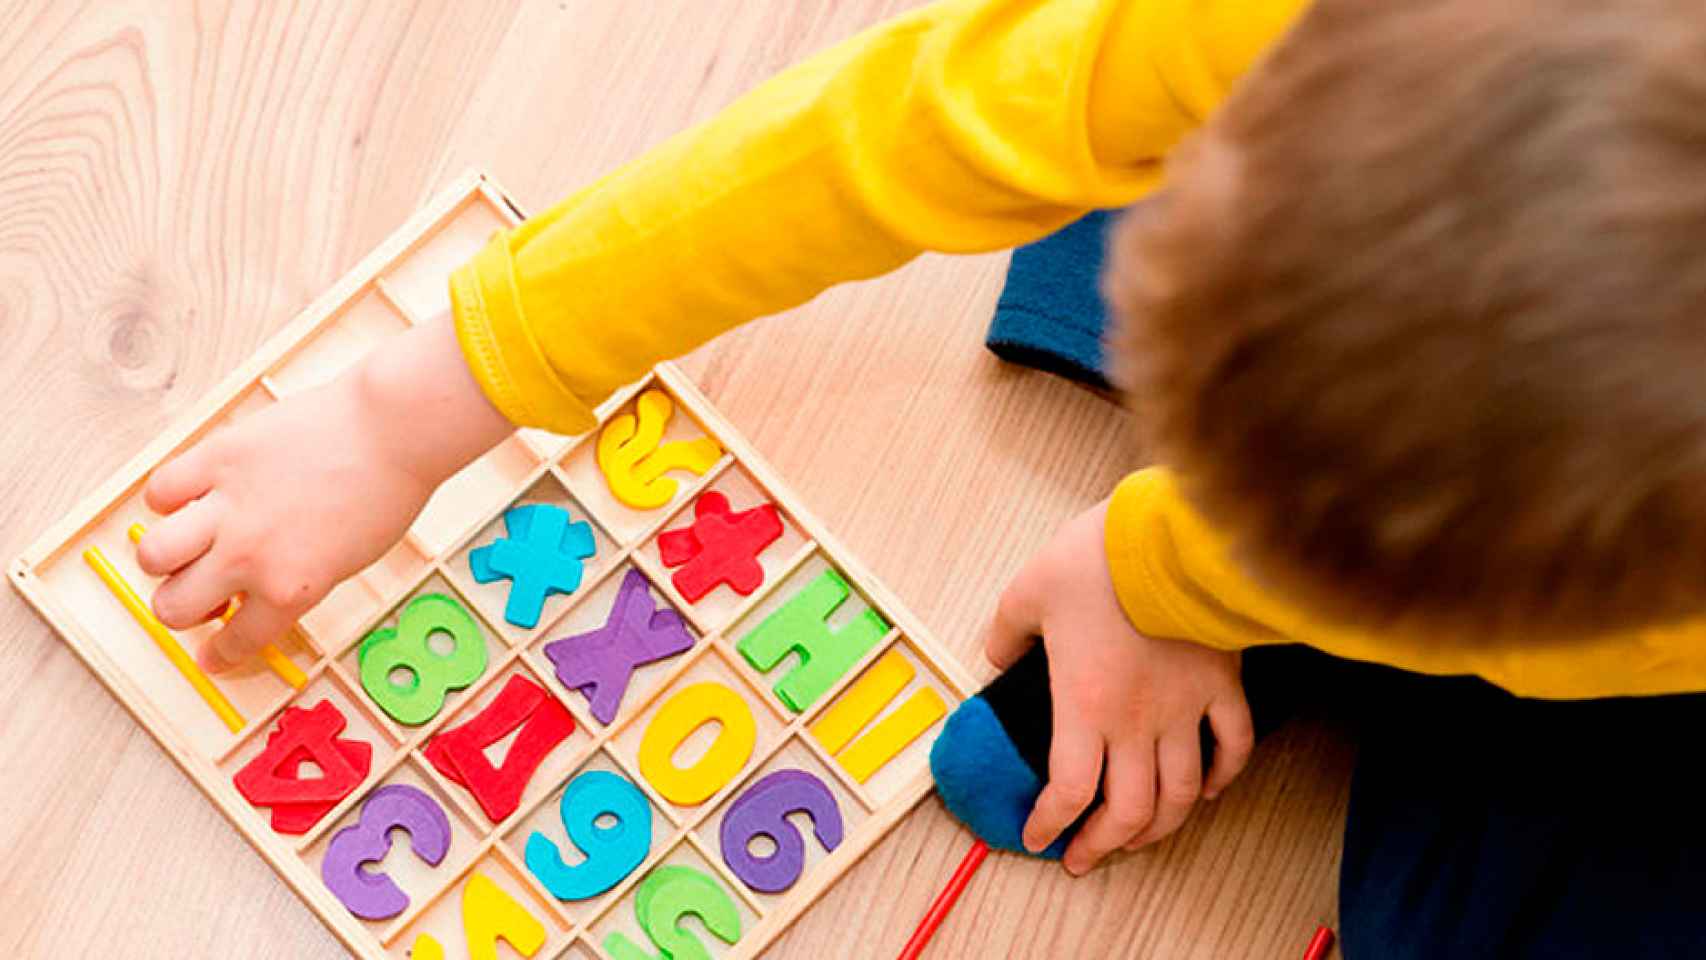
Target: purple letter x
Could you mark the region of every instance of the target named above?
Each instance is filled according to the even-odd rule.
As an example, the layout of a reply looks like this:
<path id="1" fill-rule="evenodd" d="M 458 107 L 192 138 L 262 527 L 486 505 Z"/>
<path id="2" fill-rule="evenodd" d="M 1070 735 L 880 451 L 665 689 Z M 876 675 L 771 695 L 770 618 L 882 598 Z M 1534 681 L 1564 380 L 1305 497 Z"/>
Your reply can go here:
<path id="1" fill-rule="evenodd" d="M 554 665 L 557 677 L 568 689 L 578 689 L 588 698 L 591 713 L 601 723 L 608 725 L 615 717 L 634 668 L 681 653 L 692 646 L 693 639 L 676 610 L 655 608 L 645 575 L 632 568 L 625 575 L 607 622 L 599 629 L 549 643 L 542 650 Z"/>

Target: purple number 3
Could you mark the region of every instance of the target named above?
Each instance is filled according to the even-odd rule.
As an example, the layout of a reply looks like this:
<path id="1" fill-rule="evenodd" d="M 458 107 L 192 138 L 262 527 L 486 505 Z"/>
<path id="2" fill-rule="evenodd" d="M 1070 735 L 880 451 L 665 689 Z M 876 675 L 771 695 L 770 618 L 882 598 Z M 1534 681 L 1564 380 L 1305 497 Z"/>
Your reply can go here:
<path id="1" fill-rule="evenodd" d="M 826 850 L 834 850 L 843 838 L 843 822 L 835 797 L 818 777 L 798 769 L 782 769 L 765 776 L 734 801 L 723 819 L 719 835 L 724 862 L 749 888 L 762 893 L 780 893 L 795 884 L 804 868 L 805 846 L 799 830 L 786 819 L 789 813 L 804 812 L 811 816 L 816 837 Z M 748 849 L 752 840 L 761 834 L 775 842 L 776 850 L 767 857 L 756 856 Z"/>
<path id="2" fill-rule="evenodd" d="M 442 807 L 423 790 L 404 784 L 393 784 L 376 789 L 365 801 L 357 822 L 334 835 L 327 848 L 320 873 L 327 887 L 355 916 L 369 920 L 382 920 L 400 914 L 409 905 L 409 898 L 388 875 L 362 870 L 361 864 L 383 860 L 391 848 L 390 830 L 401 827 L 407 832 L 413 852 L 429 865 L 437 866 L 448 851 L 451 837 L 450 823 Z"/>

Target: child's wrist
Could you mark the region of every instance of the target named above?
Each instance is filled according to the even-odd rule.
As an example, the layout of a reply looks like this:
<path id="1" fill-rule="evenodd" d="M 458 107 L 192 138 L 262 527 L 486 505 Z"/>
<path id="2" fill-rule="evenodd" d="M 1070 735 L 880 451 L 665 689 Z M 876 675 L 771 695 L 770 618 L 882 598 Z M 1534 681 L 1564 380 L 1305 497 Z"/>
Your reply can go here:
<path id="1" fill-rule="evenodd" d="M 378 453 L 392 466 L 418 478 L 430 491 L 508 435 L 514 427 L 490 404 L 464 361 L 448 315 L 415 326 L 371 353 L 346 377 L 354 404 Z"/>

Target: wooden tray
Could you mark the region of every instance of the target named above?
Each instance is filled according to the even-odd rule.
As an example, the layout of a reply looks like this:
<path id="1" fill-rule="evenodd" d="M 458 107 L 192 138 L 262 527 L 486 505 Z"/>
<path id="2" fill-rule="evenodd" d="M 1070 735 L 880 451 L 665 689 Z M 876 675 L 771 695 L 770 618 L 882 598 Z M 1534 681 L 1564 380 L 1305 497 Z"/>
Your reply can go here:
<path id="1" fill-rule="evenodd" d="M 241 719 L 223 723 L 88 564 L 83 553 L 95 546 L 145 601 L 155 583 L 138 570 L 127 529 L 152 518 L 140 499 L 148 471 L 211 431 L 332 376 L 389 336 L 448 307 L 446 276 L 497 230 L 521 222 L 519 209 L 488 177 L 470 172 L 433 200 L 131 462 L 44 534 L 11 568 L 12 582 L 274 869 L 356 955 L 366 957 L 432 956 L 428 935 L 450 956 L 608 957 L 605 941 L 616 932 L 656 954 L 636 915 L 637 890 L 662 865 L 686 865 L 711 878 L 741 918 L 739 939 L 726 944 L 694 920 L 682 926 L 718 957 L 751 957 L 763 949 L 930 791 L 927 752 L 940 718 L 861 781 L 842 766 L 848 752 L 827 750 L 811 728 L 877 660 L 909 680 L 859 732 L 862 738 L 922 691 L 933 691 L 948 711 L 975 687 L 969 675 L 834 538 L 682 374 L 666 363 L 600 407 L 600 429 L 578 438 L 521 430 L 444 485 L 397 547 L 313 609 L 279 648 L 306 680 L 299 690 L 259 663 L 212 680 Z M 474 615 L 489 651 L 485 671 L 421 726 L 399 725 L 362 687 L 357 647 L 370 631 L 393 625 L 409 599 L 428 591 L 448 595 Z M 427 742 L 483 711 L 517 673 L 547 690 L 571 711 L 576 727 L 532 773 L 518 811 L 493 825 L 468 790 L 443 777 L 422 752 Z M 349 723 L 340 736 L 371 744 L 372 765 L 364 780 L 300 836 L 274 832 L 267 811 L 247 802 L 232 777 L 262 751 L 286 709 L 330 700 Z M 581 859 L 557 813 L 565 785 L 592 769 L 610 771 L 641 788 L 651 808 L 652 838 L 645 861 L 614 886 L 583 900 L 558 900 L 526 865 L 525 846 L 535 831 L 552 841 L 570 863 Z M 835 629 L 868 608 L 889 624 L 886 634 L 801 714 L 771 691 L 799 662 L 795 653 L 762 674 L 736 650 L 741 638 L 826 570 L 842 574 L 853 592 L 828 620 Z M 636 669 L 613 723 L 597 723 L 584 696 L 561 685 L 543 646 L 599 627 L 629 570 L 643 573 L 660 608 L 678 610 L 696 638 L 688 652 Z M 756 745 L 738 771 L 703 803 L 673 804 L 638 769 L 638 745 L 656 714 L 683 688 L 706 680 L 736 691 L 755 721 Z M 846 830 L 839 844 L 827 851 L 803 813 L 791 814 L 808 850 L 802 875 L 780 894 L 755 891 L 724 861 L 719 832 L 724 814 L 756 780 L 782 769 L 803 769 L 830 789 Z M 393 831 L 389 853 L 367 868 L 387 875 L 409 897 L 406 909 L 382 920 L 359 920 L 321 880 L 327 844 L 355 823 L 371 790 L 391 783 L 417 787 L 443 809 L 452 828 L 448 853 L 433 867 L 414 854 L 405 833 Z M 536 629 L 521 629 L 502 617 L 509 582 L 475 583 L 467 556 L 503 533 L 503 512 L 517 502 L 555 504 L 594 528 L 596 548 L 578 590 L 549 598 Z M 696 604 L 684 601 L 659 555 L 657 534 L 689 525 L 700 493 L 721 491 L 737 511 L 768 501 L 780 509 L 785 533 L 760 554 L 765 580 L 750 597 L 720 585 Z M 703 476 L 678 470 L 679 490 L 662 508 L 635 511 L 615 499 L 596 460 L 597 437 L 611 418 L 633 412 L 639 394 L 660 389 L 675 402 L 664 441 L 712 437 L 725 452 Z M 482 875 L 543 928 L 543 943 L 518 927 L 472 944 L 463 923 L 463 890 Z M 706 721 L 676 746 L 672 763 L 691 768 L 720 734 L 721 724 Z M 212 625 L 179 635 L 190 650 Z M 760 839 L 748 850 L 762 858 L 773 846 Z"/>

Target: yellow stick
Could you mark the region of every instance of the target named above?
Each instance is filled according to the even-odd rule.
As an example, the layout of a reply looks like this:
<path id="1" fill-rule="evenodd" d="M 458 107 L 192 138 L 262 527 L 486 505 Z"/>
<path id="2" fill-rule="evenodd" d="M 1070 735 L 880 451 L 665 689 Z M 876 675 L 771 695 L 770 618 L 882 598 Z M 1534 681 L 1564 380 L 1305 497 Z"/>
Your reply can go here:
<path id="1" fill-rule="evenodd" d="M 246 721 L 195 663 L 173 636 L 154 616 L 141 599 L 97 547 L 92 546 L 83 551 L 83 558 L 187 681 L 233 733 L 242 729 Z"/>
<path id="2" fill-rule="evenodd" d="M 295 689 L 301 690 L 307 683 L 307 677 L 295 664 L 274 645 L 268 644 L 261 649 L 260 654 L 267 666 L 271 668 L 275 674 Z"/>
<path id="3" fill-rule="evenodd" d="M 299 690 L 305 687 L 308 677 L 285 655 L 274 644 L 267 644 L 260 651 L 261 658 L 273 672 L 292 687 Z M 127 530 L 129 538 L 133 543 L 139 542 L 146 529 L 141 523 L 133 523 Z M 222 620 L 228 622 L 237 609 L 234 601 L 227 604 L 225 611 L 221 616 Z"/>

